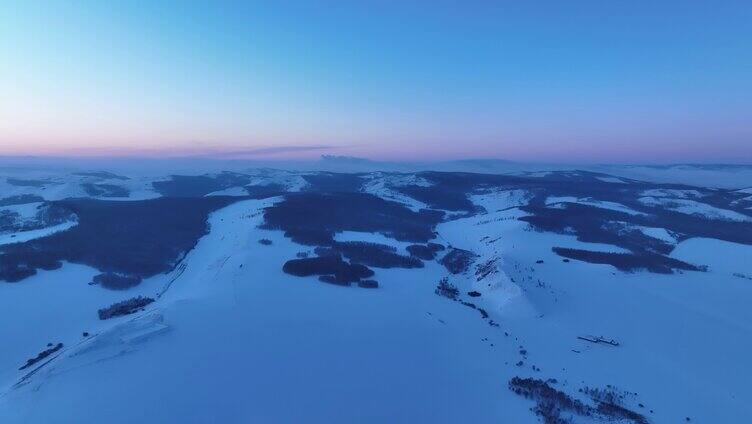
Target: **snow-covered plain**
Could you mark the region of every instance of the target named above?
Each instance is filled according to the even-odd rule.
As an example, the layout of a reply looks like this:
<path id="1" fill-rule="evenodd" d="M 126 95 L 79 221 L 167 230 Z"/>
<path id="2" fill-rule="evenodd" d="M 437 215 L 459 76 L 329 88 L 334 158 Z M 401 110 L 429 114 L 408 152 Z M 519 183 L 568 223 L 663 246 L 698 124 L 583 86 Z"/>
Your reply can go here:
<path id="1" fill-rule="evenodd" d="M 8 244 L 24 242 L 38 238 L 45 237 L 58 232 L 65 231 L 77 225 L 76 221 L 70 221 L 50 226 L 43 228 L 25 231 L 21 231 L 13 233 L 9 233 L 0 235 L 0 246 Z"/>
<path id="2" fill-rule="evenodd" d="M 37 195 L 47 200 L 59 200 L 70 198 L 94 197 L 109 200 L 141 200 L 159 197 L 158 193 L 151 187 L 151 182 L 159 178 L 136 177 L 132 178 L 102 178 L 83 175 L 73 172 L 44 173 L 32 172 L 18 173 L 18 178 L 0 178 L 0 197 L 6 197 L 24 195 Z M 93 196 L 85 190 L 84 184 L 100 184 L 113 185 L 124 188 L 129 193 L 125 196 L 119 197 Z M 32 181 L 27 186 L 24 181 Z M 21 180 L 20 186 L 17 180 Z"/>
<path id="3" fill-rule="evenodd" d="M 715 207 L 710 205 L 692 200 L 672 198 L 658 198 L 649 196 L 639 198 L 640 202 L 648 206 L 656 206 L 686 214 L 703 216 L 712 219 L 716 219 L 734 221 L 752 221 L 752 218 L 734 211 Z"/>
<path id="4" fill-rule="evenodd" d="M 427 187 L 431 184 L 424 179 L 413 175 L 397 174 L 395 175 L 383 173 L 374 173 L 368 176 L 371 178 L 365 182 L 362 189 L 363 192 L 375 195 L 387 200 L 393 201 L 401 204 L 414 211 L 417 211 L 428 207 L 426 204 L 410 197 L 394 189 L 395 187 L 399 187 L 407 185 L 414 185 L 422 187 Z"/>
<path id="5" fill-rule="evenodd" d="M 32 202 L 27 203 L 8 205 L 0 207 L 0 214 L 11 214 L 13 217 L 13 224 L 6 229 L 0 228 L 0 246 L 15 243 L 23 242 L 50 235 L 59 232 L 67 230 L 78 224 L 75 215 L 71 215 L 67 220 L 59 220 L 51 223 L 38 215 L 44 212 L 45 208 L 43 202 Z"/>
<path id="6" fill-rule="evenodd" d="M 559 197 L 553 196 L 546 199 L 546 204 L 550 206 L 565 208 L 567 203 L 576 203 L 584 205 L 594 206 L 599 208 L 612 210 L 629 214 L 630 215 L 645 215 L 644 213 L 637 211 L 626 206 L 615 202 L 603 201 L 595 200 L 587 198 L 579 198 L 568 196 Z"/>
<path id="7" fill-rule="evenodd" d="M 0 423 L 142 422 L 221 423 L 483 422 L 534 423 L 539 419 L 529 411 L 534 404 L 506 388 L 514 376 L 558 380 L 556 388 L 578 398 L 580 388 L 613 386 L 639 394 L 623 402 L 653 423 L 694 422 L 704 423 L 745 422 L 752 416 L 752 397 L 747 360 L 752 348 L 752 280 L 740 276 L 750 275 L 751 246 L 702 238 L 680 241 L 664 228 L 639 227 L 643 234 L 678 245 L 670 256 L 690 263 L 708 265 L 708 271 L 661 274 L 621 272 L 610 266 L 563 260 L 550 249 L 555 246 L 606 252 L 627 252 L 618 246 L 581 242 L 574 235 L 538 232 L 519 219 L 526 214 L 520 209 L 532 196 L 524 190 L 493 190 L 469 197 L 484 212 L 438 224 L 434 242 L 475 252 L 478 256 L 467 272 L 454 275 L 433 260 L 420 269 L 375 269 L 378 290 L 322 284 L 314 277 L 294 277 L 281 272 L 284 262 L 313 248 L 292 243 L 281 231 L 262 230 L 263 210 L 282 199 L 241 200 L 209 215 L 210 230 L 171 272 L 151 277 L 127 291 L 112 291 L 87 284 L 98 271 L 89 267 L 67 263 L 56 271 L 43 271 L 17 284 L 0 283 L 0 308 L 5 318 L 0 325 Z M 413 176 L 368 180 L 363 191 L 400 201 L 416 211 L 426 206 L 389 188 L 401 184 L 425 184 Z M 96 309 L 138 294 L 158 299 L 137 314 L 100 321 Z M 445 277 L 460 289 L 460 297 L 488 311 L 489 319 L 483 319 L 477 310 L 434 294 L 437 282 Z M 64 342 L 64 348 L 35 373 L 17 368 L 51 343 Z M 403 254 L 407 244 L 376 234 L 347 231 L 335 234 L 336 241 L 365 241 L 393 245 Z M 563 201 L 640 214 L 618 203 L 565 196 L 547 199 L 552 208 Z M 302 189 L 305 183 L 298 174 L 275 173 L 273 177 L 290 187 Z M 592 335 L 618 339 L 619 347 L 589 343 L 577 337 Z M 231 187 L 218 194 L 240 195 L 240 187 Z M 577 416 L 574 422 L 594 422 Z"/>
<path id="8" fill-rule="evenodd" d="M 636 226 L 636 228 L 649 237 L 650 237 L 669 243 L 674 244 L 677 240 L 676 236 L 664 228 L 660 228 L 640 226 Z"/>
<path id="9" fill-rule="evenodd" d="M 264 201 L 243 201 L 212 215 L 212 230 L 184 260 L 189 265 L 165 296 L 143 314 L 160 314 L 169 330 L 134 346 L 121 347 L 128 352 L 103 358 L 95 352 L 76 353 L 108 333 L 102 330 L 88 342 L 71 348 L 18 388 L 7 387 L 0 404 L 2 422 L 50 422 L 49 410 L 66 422 L 86 422 L 106 419 L 127 423 L 147 417 L 152 422 L 455 422 L 468 418 L 489 419 L 510 414 L 509 406 L 496 401 L 505 384 L 497 373 L 501 354 L 479 339 L 489 336 L 499 339 L 474 311 L 462 309 L 432 292 L 442 270 L 435 262 L 419 272 L 388 270 L 376 272 L 382 286 L 377 291 L 324 285 L 313 278 L 302 279 L 281 274 L 281 264 L 299 249 L 278 233 L 256 229 Z M 90 318 L 76 322 L 81 330 L 96 328 L 95 305 L 80 305 Z M 169 274 L 145 281 L 145 287 L 154 288 L 169 281 Z M 526 403 L 514 400 L 517 417 L 527 416 Z M 63 331 L 58 336 L 63 342 L 80 341 L 80 333 L 63 338 Z M 258 239 L 263 237 L 274 241 L 271 246 L 259 248 Z M 457 403 L 475 405 L 472 412 L 456 407 Z M 29 340 L 36 331 L 31 326 L 23 330 Z M 54 327 L 51 323 L 39 321 L 40 328 Z M 469 378 L 476 382 L 472 385 L 462 383 Z"/>

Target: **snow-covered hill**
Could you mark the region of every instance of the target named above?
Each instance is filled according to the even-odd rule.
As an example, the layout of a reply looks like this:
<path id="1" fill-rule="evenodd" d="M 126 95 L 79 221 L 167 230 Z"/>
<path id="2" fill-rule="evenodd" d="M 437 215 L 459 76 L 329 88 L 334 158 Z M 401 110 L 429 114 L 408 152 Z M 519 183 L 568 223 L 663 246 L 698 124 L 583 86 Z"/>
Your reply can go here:
<path id="1" fill-rule="evenodd" d="M 17 283 L 0 283 L 0 307 L 6 318 L 0 326 L 0 423 L 140 422 L 223 423 L 480 422 L 652 422 L 745 422 L 752 414 L 752 390 L 748 386 L 747 354 L 752 350 L 752 267 L 752 214 L 744 209 L 747 192 L 641 182 L 602 174 L 571 172 L 506 177 L 456 173 L 390 173 L 342 174 L 261 170 L 245 172 L 115 179 L 109 174 L 40 176 L 67 187 L 81 187 L 81 178 L 105 178 L 131 193 L 117 202 L 69 200 L 51 203 L 76 212 L 75 227 L 0 244 L 0 267 L 27 270 Z M 179 253 L 154 257 L 130 256 L 118 262 L 93 250 L 122 251 L 148 236 L 141 230 L 175 235 L 174 243 L 152 234 L 149 239 Z M 155 300 L 126 315 L 100 320 L 97 310 L 139 296 Z M 48 197 L 46 184 L 19 186 L 6 197 L 34 194 L 36 203 L 83 195 L 77 190 Z M 118 291 L 96 283 L 98 275 L 139 277 L 135 286 Z M 137 215 L 120 221 L 123 231 L 106 231 L 93 222 L 107 212 Z M 357 265 L 370 271 L 378 288 L 345 274 Z M 282 271 L 293 260 L 314 270 L 301 277 Z M 83 242 L 97 232 L 113 238 L 103 245 Z M 346 269 L 318 271 L 336 257 Z M 74 256 L 55 250 L 72 243 L 80 247 Z M 209 226 L 202 232 L 195 223 L 205 218 Z M 23 213 L 32 206 L 6 206 Z"/>

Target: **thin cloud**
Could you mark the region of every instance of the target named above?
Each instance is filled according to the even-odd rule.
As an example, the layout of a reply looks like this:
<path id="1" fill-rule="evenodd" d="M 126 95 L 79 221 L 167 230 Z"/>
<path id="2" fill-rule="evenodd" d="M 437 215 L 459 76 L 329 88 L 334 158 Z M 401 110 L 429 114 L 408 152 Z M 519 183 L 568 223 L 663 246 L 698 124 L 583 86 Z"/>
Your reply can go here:
<path id="1" fill-rule="evenodd" d="M 197 142 L 192 145 L 158 148 L 142 148 L 120 147 L 96 148 L 78 148 L 68 149 L 65 153 L 72 156 L 91 156 L 160 157 L 164 158 L 175 157 L 217 158 L 240 157 L 254 157 L 269 156 L 341 149 L 350 146 L 336 145 L 287 145 L 279 146 L 227 148 L 215 145 L 207 145 L 201 142 Z"/>
<path id="2" fill-rule="evenodd" d="M 243 149 L 238 149 L 227 151 L 221 151 L 214 153 L 221 155 L 247 155 L 256 156 L 271 155 L 289 153 L 297 153 L 313 151 L 330 150 L 342 148 L 346 146 L 319 145 L 315 145 L 311 146 L 278 146 Z"/>

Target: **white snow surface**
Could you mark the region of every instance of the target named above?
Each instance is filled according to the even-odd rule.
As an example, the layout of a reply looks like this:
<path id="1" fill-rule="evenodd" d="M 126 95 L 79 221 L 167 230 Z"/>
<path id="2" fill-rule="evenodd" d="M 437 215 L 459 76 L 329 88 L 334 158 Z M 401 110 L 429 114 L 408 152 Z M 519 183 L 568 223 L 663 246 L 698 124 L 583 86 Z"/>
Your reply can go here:
<path id="1" fill-rule="evenodd" d="M 247 196 L 248 194 L 244 187 L 236 186 L 230 187 L 225 189 L 216 191 L 206 194 L 206 196 Z"/>
<path id="2" fill-rule="evenodd" d="M 664 241 L 672 244 L 677 242 L 677 238 L 670 232 L 664 228 L 649 227 L 641 226 L 633 226 L 640 230 L 644 234 L 649 237 Z"/>
<path id="3" fill-rule="evenodd" d="M 699 202 L 693 200 L 670 198 L 640 197 L 638 200 L 642 203 L 649 206 L 656 206 L 668 209 L 685 214 L 701 216 L 711 220 L 746 221 L 752 221 L 752 217 L 730 210 L 718 208 L 708 204 Z"/>
<path id="4" fill-rule="evenodd" d="M 43 203 L 41 202 L 33 202 L 31 203 L 21 204 L 4 206 L 0 207 L 0 212 L 5 211 L 12 213 L 18 214 L 18 220 L 25 221 L 32 220 L 35 218 L 39 208 Z"/>
<path id="5" fill-rule="evenodd" d="M 602 201 L 589 198 L 579 198 L 568 196 L 551 196 L 546 199 L 546 205 L 558 208 L 562 208 L 566 206 L 566 203 L 576 203 L 593 206 L 599 208 L 612 210 L 625 213 L 631 215 L 645 215 L 644 213 L 633 209 L 619 203 L 607 201 Z"/>
<path id="6" fill-rule="evenodd" d="M 378 196 L 386 200 L 397 202 L 407 207 L 413 211 L 417 211 L 428 208 L 426 204 L 410 197 L 391 187 L 414 185 L 425 187 L 431 184 L 423 178 L 412 175 L 393 174 L 385 173 L 375 173 L 368 176 L 369 179 L 363 183 L 361 191 Z"/>
<path id="7" fill-rule="evenodd" d="M 561 203 L 575 203 L 579 200 L 578 199 L 577 197 L 567 196 L 551 196 L 546 199 L 546 205 L 553 205 Z"/>
<path id="8" fill-rule="evenodd" d="M 0 234 L 0 246 L 15 243 L 23 242 L 47 236 L 70 229 L 78 224 L 77 220 L 72 220 L 66 222 L 38 229 L 4 234 Z"/>
<path id="9" fill-rule="evenodd" d="M 466 418 L 483 419 L 513 414 L 528 416 L 526 402 L 512 398 L 513 405 L 497 402 L 499 387 L 505 384 L 494 371 L 502 357 L 479 339 L 489 334 L 488 325 L 479 319 L 476 311 L 467 310 L 433 294 L 433 285 L 444 271 L 435 262 L 414 274 L 400 270 L 378 270 L 377 277 L 383 286 L 376 290 L 337 287 L 320 283 L 314 278 L 296 278 L 281 273 L 281 265 L 298 249 L 278 232 L 253 229 L 260 221 L 259 209 L 269 201 L 243 201 L 223 209 L 212 216 L 212 230 L 185 259 L 188 266 L 164 297 L 144 314 L 159 313 L 160 320 L 150 318 L 133 330 L 116 326 L 100 330 L 94 312 L 99 305 L 83 304 L 78 308 L 92 318 L 75 323 L 76 330 L 97 328 L 97 336 L 79 345 L 80 333 L 64 338 L 63 332 L 54 332 L 58 339 L 72 346 L 18 388 L 6 387 L 0 402 L 0 416 L 3 422 L 70 422 L 87 422 L 107 419 L 125 423 L 147 418 L 151 422 L 457 422 Z M 123 334 L 139 333 L 156 325 L 171 327 L 134 346 L 123 342 Z M 146 280 L 143 290 L 156 288 L 170 279 L 169 274 Z M 30 347 L 40 337 L 29 327 L 22 329 Z M 480 403 L 472 412 L 456 407 L 455 402 Z M 273 239 L 273 245 L 260 247 L 256 241 L 262 237 Z M 98 287 L 86 287 L 93 292 L 111 294 Z M 102 339 L 108 346 L 88 347 Z M 474 358 L 471 363 L 460 360 L 468 353 Z M 37 342 L 42 346 L 52 334 Z M 471 377 L 473 385 L 461 384 Z M 39 322 L 50 330 L 56 326 Z M 22 290 L 32 284 L 14 286 Z M 118 320 L 127 323 L 133 316 Z"/>
<path id="10" fill-rule="evenodd" d="M 626 183 L 625 181 L 619 178 L 615 177 L 606 177 L 598 176 L 597 179 L 603 181 L 603 182 L 614 183 L 622 183 L 622 184 Z"/>
<path id="11" fill-rule="evenodd" d="M 494 190 L 481 194 L 468 196 L 469 198 L 474 204 L 482 206 L 487 212 L 497 212 L 526 205 L 532 196 L 531 194 L 524 190 Z"/>
<path id="12" fill-rule="evenodd" d="M 36 195 L 48 200 L 59 200 L 70 198 L 92 197 L 84 189 L 82 185 L 86 183 L 115 185 L 127 189 L 130 194 L 126 197 L 96 197 L 107 200 L 141 200 L 159 197 L 159 193 L 153 190 L 151 183 L 161 178 L 136 177 L 127 179 L 104 179 L 96 177 L 86 176 L 68 172 L 40 172 L 28 171 L 12 173 L 5 171 L 0 176 L 0 198 L 23 195 Z M 23 180 L 46 181 L 43 186 L 14 185 L 8 182 L 9 177 Z"/>
<path id="13" fill-rule="evenodd" d="M 736 189 L 749 187 L 749 181 L 752 181 L 752 166 L 748 165 L 742 166 L 719 166 L 687 165 L 657 166 L 623 165 L 597 165 L 584 168 L 597 172 L 602 172 L 613 176 L 622 177 L 638 180 L 665 183 L 685 184 L 697 186 Z"/>
<path id="14" fill-rule="evenodd" d="M 209 215 L 211 230 L 172 272 L 150 278 L 128 291 L 111 291 L 87 284 L 98 271 L 85 266 L 66 263 L 60 270 L 44 271 L 17 284 L 0 284 L 0 308 L 9 318 L 0 322 L 0 423 L 140 422 L 223 423 L 375 423 L 540 422 L 529 410 L 534 404 L 506 388 L 511 377 L 557 378 L 558 388 L 576 396 L 579 387 L 614 387 L 640 393 L 624 405 L 646 415 L 651 422 L 741 422 L 752 415 L 752 394 L 745 369 L 752 346 L 752 284 L 732 274 L 749 270 L 750 247 L 705 238 L 682 241 L 671 256 L 708 267 L 708 271 L 671 274 L 622 273 L 609 266 L 573 261 L 566 263 L 550 249 L 555 246 L 618 252 L 618 247 L 579 242 L 574 236 L 531 231 L 518 208 L 529 194 L 519 191 L 471 196 L 486 213 L 439 224 L 435 242 L 472 251 L 479 255 L 466 274 L 451 275 L 435 261 L 420 269 L 375 269 L 378 290 L 335 286 L 283 274 L 281 264 L 310 247 L 295 245 L 280 232 L 259 229 L 264 208 L 281 199 L 242 200 Z M 138 294 L 160 298 L 140 313 L 104 321 L 97 320 L 96 309 Z M 444 276 L 460 288 L 462 298 L 484 308 L 500 327 L 491 327 L 476 310 L 434 294 L 436 283 Z M 65 344 L 65 348 L 29 377 L 17 368 L 46 347 L 48 342 Z M 401 244 L 380 235 L 348 232 L 336 234 L 338 240 L 378 241 L 402 248 Z M 576 338 L 590 333 L 619 340 L 619 347 L 590 344 Z M 491 272 L 481 280 L 476 275 L 479 264 Z M 522 366 L 516 367 L 521 347 L 528 351 Z M 257 243 L 262 237 L 273 241 L 268 247 Z M 464 295 L 471 290 L 481 292 L 480 298 Z M 661 229 L 642 229 L 659 237 Z"/>
<path id="15" fill-rule="evenodd" d="M 736 273 L 743 273 L 747 274 L 752 272 L 750 265 L 750 258 L 752 258 L 752 246 L 744 245 L 715 239 L 701 238 L 693 238 L 681 242 L 673 252 L 671 256 L 681 260 L 693 263 L 702 263 L 708 265 L 711 269 L 731 274 Z"/>
<path id="16" fill-rule="evenodd" d="M 340 242 L 363 242 L 389 245 L 397 248 L 398 252 L 403 255 L 407 254 L 406 247 L 415 243 L 397 241 L 378 233 L 374 233 L 350 231 L 342 231 L 334 234 L 334 240 Z"/>
<path id="17" fill-rule="evenodd" d="M 704 195 L 697 190 L 689 189 L 650 189 L 642 192 L 642 196 L 655 197 L 669 197 L 685 199 L 700 198 Z"/>
<path id="18" fill-rule="evenodd" d="M 4 206 L 0 207 L 0 211 L 5 211 L 17 214 L 14 229 L 0 232 L 0 246 L 8 244 L 23 242 L 38 238 L 43 237 L 59 232 L 67 230 L 77 225 L 78 223 L 74 216 L 68 221 L 39 228 L 40 224 L 37 220 L 37 213 L 44 204 L 41 202 L 33 202 L 31 203 Z M 17 230 L 26 224 L 28 228 L 35 228 L 22 231 Z"/>
<path id="19" fill-rule="evenodd" d="M 309 185 L 309 184 L 303 177 L 301 173 L 275 169 L 264 169 L 254 169 L 244 170 L 247 172 L 253 177 L 252 182 L 248 185 L 264 185 L 275 184 L 283 186 L 286 190 L 294 192 L 300 191 Z"/>

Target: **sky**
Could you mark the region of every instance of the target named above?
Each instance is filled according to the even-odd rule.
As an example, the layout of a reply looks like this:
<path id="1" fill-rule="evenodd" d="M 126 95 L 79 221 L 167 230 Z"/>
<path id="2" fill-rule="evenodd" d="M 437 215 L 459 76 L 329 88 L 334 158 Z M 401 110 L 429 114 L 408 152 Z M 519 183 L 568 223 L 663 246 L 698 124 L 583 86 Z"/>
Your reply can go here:
<path id="1" fill-rule="evenodd" d="M 328 154 L 387 160 L 438 160 L 492 158 L 532 162 L 604 163 L 752 163 L 752 2 L 748 1 L 440 1 L 197 2 L 185 1 L 5 1 L 0 6 L 0 155 L 147 156 L 211 156 L 272 159 L 313 158 Z"/>

